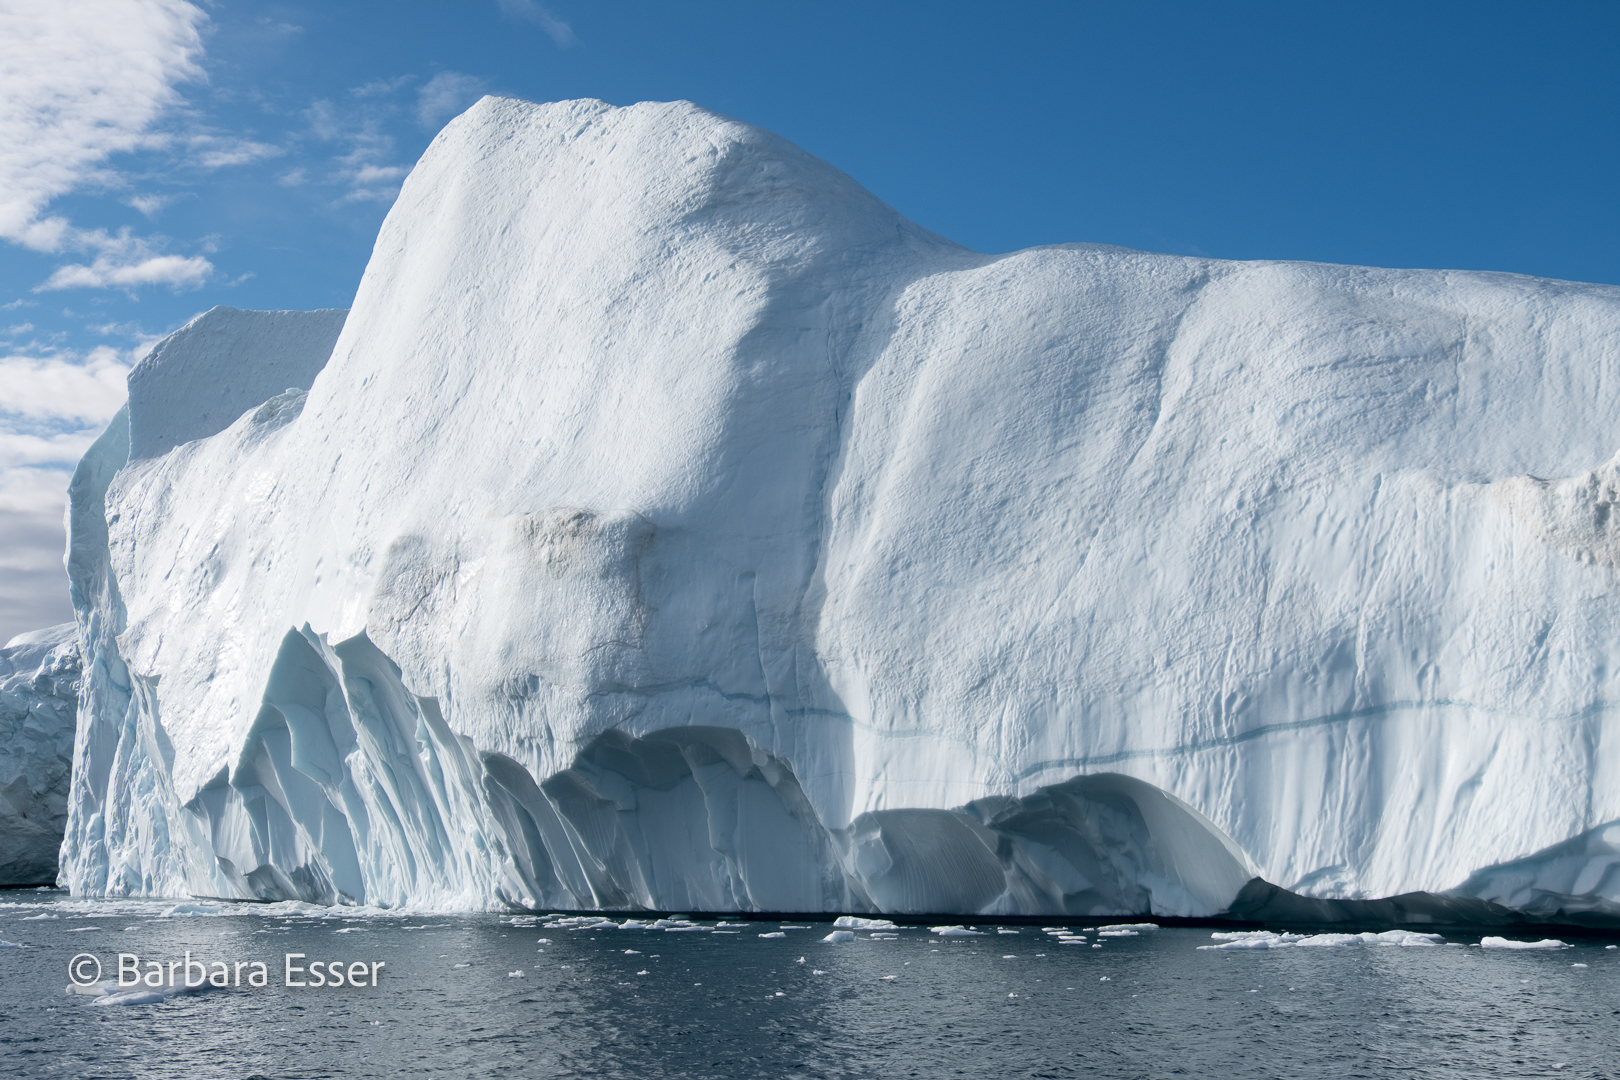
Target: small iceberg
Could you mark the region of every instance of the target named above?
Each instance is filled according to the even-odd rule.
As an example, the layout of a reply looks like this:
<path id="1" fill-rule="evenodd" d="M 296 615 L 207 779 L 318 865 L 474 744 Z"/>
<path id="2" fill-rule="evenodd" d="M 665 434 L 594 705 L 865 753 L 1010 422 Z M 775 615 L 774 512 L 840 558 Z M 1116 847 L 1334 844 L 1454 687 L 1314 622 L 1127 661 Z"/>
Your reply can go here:
<path id="1" fill-rule="evenodd" d="M 1568 944 L 1556 939 L 1544 939 L 1532 942 L 1517 941 L 1499 937 L 1488 936 L 1481 939 L 1480 947 L 1488 949 L 1529 950 L 1553 950 L 1571 948 Z"/>

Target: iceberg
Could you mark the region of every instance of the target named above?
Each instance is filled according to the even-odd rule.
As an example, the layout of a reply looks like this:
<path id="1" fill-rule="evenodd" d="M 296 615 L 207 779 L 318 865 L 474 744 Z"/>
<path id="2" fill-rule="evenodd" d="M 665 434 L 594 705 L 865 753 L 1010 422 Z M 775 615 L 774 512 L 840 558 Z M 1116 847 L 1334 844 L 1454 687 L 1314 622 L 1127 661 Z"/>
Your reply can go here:
<path id="1" fill-rule="evenodd" d="M 16 636 L 0 649 L 0 824 L 0 885 L 40 885 L 56 881 L 59 852 L 65 831 L 81 666 L 75 624 L 69 623 Z"/>
<path id="2" fill-rule="evenodd" d="M 1612 831 L 1620 822 L 1620 740 L 1614 737 L 1620 502 L 1620 289 L 1516 276 L 1172 257 L 1084 243 L 982 255 L 919 228 L 839 172 L 774 135 L 688 104 L 530 103 L 487 97 L 444 129 L 403 184 L 348 313 L 210 311 L 170 337 L 130 374 L 130 404 L 80 463 L 70 494 L 68 565 L 84 672 L 60 880 L 78 895 L 234 897 L 402 908 L 1207 916 L 1236 911 L 1480 911 L 1598 917 L 1620 904 Z"/>

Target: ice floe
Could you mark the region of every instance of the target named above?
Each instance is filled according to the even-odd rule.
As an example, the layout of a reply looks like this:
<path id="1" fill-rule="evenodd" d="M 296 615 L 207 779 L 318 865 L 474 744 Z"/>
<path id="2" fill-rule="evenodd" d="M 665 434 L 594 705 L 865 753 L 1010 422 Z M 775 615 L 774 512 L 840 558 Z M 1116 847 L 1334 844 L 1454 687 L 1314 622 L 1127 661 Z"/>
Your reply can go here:
<path id="1" fill-rule="evenodd" d="M 1354 945 L 1373 945 L 1415 947 L 1428 947 L 1444 944 L 1442 935 L 1398 930 L 1380 932 L 1303 934 L 1258 930 L 1254 931 L 1214 932 L 1210 937 L 1221 944 L 1200 946 L 1199 950 L 1248 950 L 1299 947 L 1334 947 Z"/>
<path id="2" fill-rule="evenodd" d="M 1557 950 L 1573 947 L 1564 942 L 1556 939 L 1543 939 L 1535 941 L 1524 941 L 1509 939 L 1497 936 L 1487 936 L 1481 938 L 1480 947 L 1487 949 L 1520 950 Z"/>

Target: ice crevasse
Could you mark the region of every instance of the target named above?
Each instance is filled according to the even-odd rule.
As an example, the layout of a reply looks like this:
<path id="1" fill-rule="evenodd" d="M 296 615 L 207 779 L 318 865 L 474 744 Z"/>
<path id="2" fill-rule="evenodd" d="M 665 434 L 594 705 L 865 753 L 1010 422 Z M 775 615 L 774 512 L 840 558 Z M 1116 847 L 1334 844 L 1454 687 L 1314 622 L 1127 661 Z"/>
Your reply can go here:
<path id="1" fill-rule="evenodd" d="M 77 893 L 236 896 L 404 906 L 1204 915 L 1226 911 L 1260 879 L 1305 898 L 1371 898 L 1425 891 L 1542 915 L 1620 914 L 1619 606 L 1620 289 L 1505 275 L 1181 258 L 1082 243 L 981 255 L 913 225 L 840 172 L 773 135 L 687 104 L 532 103 L 487 97 L 442 131 L 402 187 L 349 312 L 207 312 L 132 371 L 130 406 L 81 462 L 71 491 L 69 571 L 85 668 L 61 879 Z"/>

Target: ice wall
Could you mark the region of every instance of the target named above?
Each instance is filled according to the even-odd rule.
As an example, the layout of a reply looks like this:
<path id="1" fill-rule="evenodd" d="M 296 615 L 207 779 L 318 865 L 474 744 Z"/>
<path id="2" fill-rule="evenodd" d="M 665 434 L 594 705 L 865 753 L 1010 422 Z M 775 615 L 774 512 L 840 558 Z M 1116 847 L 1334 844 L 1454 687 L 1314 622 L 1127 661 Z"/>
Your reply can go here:
<path id="1" fill-rule="evenodd" d="M 56 880 L 58 853 L 65 829 L 80 671 L 80 664 L 74 625 L 70 623 L 16 636 L 0 649 L 0 885 L 46 885 Z"/>
<path id="2" fill-rule="evenodd" d="M 763 904 L 762 895 L 889 909 L 1209 911 L 1231 902 L 1251 873 L 1309 896 L 1359 898 L 1460 887 L 1481 899 L 1596 911 L 1616 902 L 1605 829 L 1620 819 L 1614 720 L 1616 409 L 1620 404 L 1620 289 L 1502 275 L 1189 259 L 1081 244 L 983 256 L 917 228 L 834 169 L 771 135 L 686 104 L 525 103 L 489 98 L 447 127 L 413 171 L 385 223 L 349 317 L 320 374 L 208 433 L 132 455 L 145 407 L 187 410 L 185 392 L 131 400 L 129 422 L 85 457 L 74 492 L 74 593 L 89 672 L 64 876 L 80 891 L 255 893 L 420 904 Z M 668 762 L 671 787 L 594 772 L 617 739 Z M 770 864 L 746 823 L 768 818 L 788 859 Z M 711 752 L 746 795 L 710 795 Z"/>

